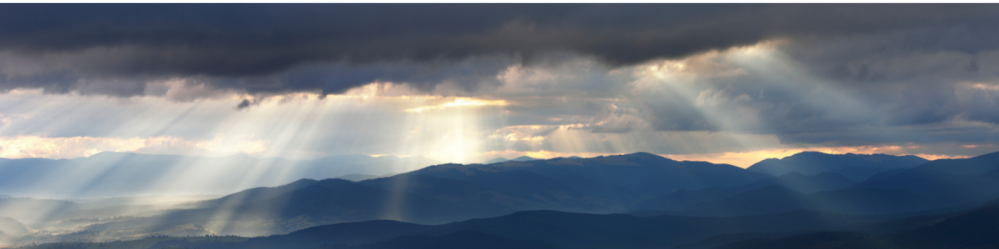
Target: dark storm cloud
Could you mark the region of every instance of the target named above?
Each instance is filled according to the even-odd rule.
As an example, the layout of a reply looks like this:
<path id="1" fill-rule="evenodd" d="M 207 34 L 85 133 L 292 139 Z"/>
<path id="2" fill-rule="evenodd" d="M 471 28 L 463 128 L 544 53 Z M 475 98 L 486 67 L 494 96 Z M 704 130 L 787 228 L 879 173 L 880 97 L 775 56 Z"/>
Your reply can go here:
<path id="1" fill-rule="evenodd" d="M 442 74 L 423 75 L 425 68 L 417 67 L 418 73 L 383 71 L 358 72 L 350 69 L 317 75 L 302 71 L 302 75 L 287 74 L 290 70 L 325 63 L 333 63 L 345 67 L 404 64 L 447 63 L 483 56 L 512 56 L 527 60 L 553 52 L 570 52 L 594 57 L 611 66 L 633 64 L 656 58 L 676 58 L 707 50 L 752 44 L 761 40 L 775 38 L 791 39 L 857 35 L 909 29 L 931 29 L 958 34 L 987 35 L 998 20 L 996 5 L 659 5 L 535 4 L 530 5 L 466 4 L 301 4 L 187 5 L 135 4 L 131 5 L 95 4 L 91 5 L 4 5 L 0 10 L 0 49 L 24 59 L 62 55 L 79 57 L 76 61 L 50 70 L 73 72 L 61 82 L 37 81 L 11 81 L 13 73 L 7 72 L 2 89 L 33 87 L 63 92 L 79 84 L 75 78 L 133 79 L 194 76 L 211 78 L 215 87 L 264 92 L 306 91 L 338 92 L 376 80 L 391 79 L 406 82 L 419 82 L 425 90 L 454 74 L 495 73 L 496 68 L 455 70 Z M 998 44 L 957 37 L 918 40 L 906 45 L 913 48 L 955 50 L 971 53 L 979 50 L 994 48 Z M 475 80 L 459 80 L 466 85 L 480 84 Z M 870 72 L 863 77 L 877 77 Z"/>
<path id="2" fill-rule="evenodd" d="M 76 83 L 79 79 L 74 73 L 67 71 L 55 71 L 37 74 L 9 77 L 0 77 L 0 91 L 7 91 L 18 88 L 41 88 L 46 93 L 54 93 L 56 94 L 69 92 L 72 85 Z"/>

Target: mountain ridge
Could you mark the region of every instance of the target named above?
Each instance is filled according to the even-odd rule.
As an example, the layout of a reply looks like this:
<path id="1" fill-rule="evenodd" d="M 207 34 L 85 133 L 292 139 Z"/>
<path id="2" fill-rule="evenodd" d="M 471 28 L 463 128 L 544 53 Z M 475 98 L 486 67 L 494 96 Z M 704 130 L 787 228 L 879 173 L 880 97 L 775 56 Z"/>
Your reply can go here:
<path id="1" fill-rule="evenodd" d="M 902 156 L 895 156 L 883 154 L 833 154 L 811 151 L 805 151 L 780 159 L 772 158 L 763 160 L 750 166 L 747 170 L 778 176 L 793 172 L 797 172 L 808 175 L 814 175 L 824 172 L 830 172 L 837 173 L 858 181 L 866 179 L 877 173 L 894 169 L 914 167 L 929 162 L 929 160 L 910 155 Z"/>

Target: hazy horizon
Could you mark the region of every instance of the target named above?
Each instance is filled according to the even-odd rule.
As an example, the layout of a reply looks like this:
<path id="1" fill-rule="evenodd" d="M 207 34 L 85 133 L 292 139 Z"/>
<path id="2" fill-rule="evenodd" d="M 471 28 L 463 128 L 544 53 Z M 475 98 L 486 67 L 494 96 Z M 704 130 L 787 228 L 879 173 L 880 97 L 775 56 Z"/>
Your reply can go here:
<path id="1" fill-rule="evenodd" d="M 718 157 L 712 157 L 693 155 L 682 155 L 654 154 L 671 160 L 682 161 L 694 161 L 707 162 L 717 164 L 728 164 L 742 168 L 746 168 L 757 162 L 768 159 L 782 159 L 798 153 L 809 152 L 816 152 L 833 155 L 845 155 L 849 154 L 864 155 L 882 155 L 905 156 L 915 156 L 929 160 L 970 158 L 979 155 L 970 155 L 946 156 L 940 157 L 932 155 L 928 156 L 924 154 L 900 154 L 872 153 L 842 152 L 828 149 L 824 150 L 812 150 L 803 149 L 799 150 L 789 150 L 776 154 L 770 154 L 754 155 L 757 157 L 743 158 L 739 158 L 735 160 Z M 221 158 L 237 156 L 247 156 L 259 159 L 282 159 L 292 161 L 309 161 L 329 157 L 360 156 L 364 156 L 375 158 L 386 156 L 401 158 L 419 158 L 424 157 L 419 155 L 394 155 L 376 154 L 372 155 L 360 154 L 337 154 L 314 157 L 293 159 L 278 156 L 268 157 L 262 157 L 240 152 L 228 155 L 192 156 L 190 157 Z M 601 156 L 622 155 L 638 153 L 650 153 L 642 151 L 627 153 L 610 153 L 585 156 L 567 155 L 554 157 L 533 157 L 527 154 L 516 157 L 496 157 L 476 162 L 467 162 L 464 164 L 477 164 L 486 163 L 491 160 L 503 158 L 502 159 L 510 160 L 521 157 L 528 157 L 533 159 L 544 160 L 556 158 L 576 157 L 587 158 Z M 101 153 L 101 152 L 92 155 L 70 158 L 42 158 L 38 157 L 18 158 L 0 158 L 5 159 L 73 159 L 86 158 Z M 190 156 L 182 154 L 158 154 L 131 152 L 104 151 L 102 152 L 121 153 L 130 153 L 148 155 L 183 156 Z M 438 161 L 438 164 L 442 164 L 457 163 L 457 162 Z M 730 163 L 733 161 L 743 162 L 748 164 L 738 164 Z M 756 158 L 761 158 L 756 161 L 745 161 Z M 536 156 L 543 156 L 546 154 L 533 154 Z M 769 155 L 773 157 L 764 157 Z"/>

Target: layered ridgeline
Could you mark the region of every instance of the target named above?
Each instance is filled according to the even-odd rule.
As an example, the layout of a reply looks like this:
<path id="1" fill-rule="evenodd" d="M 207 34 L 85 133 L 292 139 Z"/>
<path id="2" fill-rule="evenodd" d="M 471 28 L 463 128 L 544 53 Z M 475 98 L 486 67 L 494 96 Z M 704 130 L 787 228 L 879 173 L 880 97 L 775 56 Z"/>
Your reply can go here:
<path id="1" fill-rule="evenodd" d="M 230 193 L 251 187 L 280 185 L 303 178 L 322 179 L 344 176 L 356 180 L 412 171 L 438 162 L 420 157 L 401 158 L 392 156 L 372 157 L 364 155 L 332 156 L 309 161 L 301 161 L 272 158 L 259 159 L 241 154 L 225 157 L 204 157 L 104 152 L 89 157 L 59 160 L 41 159 L 0 159 L 0 193 L 17 196 L 42 196 L 50 198 L 83 198 L 157 194 L 196 193 L 215 194 Z"/>
<path id="2" fill-rule="evenodd" d="M 801 212 L 844 215 L 854 217 L 845 221 L 865 222 L 924 214 L 936 214 L 975 206 L 999 195 L 993 192 L 997 167 L 995 153 L 969 159 L 941 160 L 910 168 L 887 170 L 860 182 L 832 172 L 821 172 L 814 175 L 791 173 L 776 177 L 728 165 L 676 161 L 646 153 L 592 158 L 568 158 L 467 165 L 449 164 L 433 166 L 402 174 L 356 182 L 341 180 L 302 180 L 278 187 L 250 189 L 217 199 L 191 204 L 190 209 L 97 222 L 80 227 L 79 232 L 48 237 L 49 241 L 87 241 L 130 240 L 150 235 L 201 236 L 208 234 L 232 234 L 250 236 L 281 234 L 319 225 L 387 219 L 426 225 L 432 225 L 505 215 L 526 210 L 553 210 L 563 212 L 606 214 L 642 210 L 626 217 L 670 216 L 723 217 L 733 218 Z M 457 238 L 448 234 L 434 233 L 404 239 L 429 243 Z M 936 174 L 940 168 L 961 168 L 945 179 Z M 514 238 L 485 233 L 513 240 L 509 243 L 528 243 L 533 238 Z M 768 236 L 787 235 L 792 230 L 773 230 Z M 913 187 L 929 183 L 938 184 L 932 190 Z M 699 222 L 683 224 L 688 229 Z M 987 190 L 969 191 L 976 186 Z"/>
<path id="3" fill-rule="evenodd" d="M 997 248 L 999 242 L 999 200 L 970 209 L 934 215 L 889 219 L 884 216 L 863 216 L 804 211 L 767 215 L 735 217 L 687 217 L 666 215 L 647 217 L 624 215 L 577 214 L 552 211 L 526 211 L 498 217 L 431 226 L 392 221 L 371 221 L 320 226 L 301 230 L 285 235 L 253 238 L 204 236 L 200 237 L 154 237 L 137 240 L 106 243 L 60 243 L 22 247 L 35 249 L 76 248 L 119 248 L 158 249 L 162 248 L 251 249 L 304 248 L 401 249 L 515 248 L 617 248 L 736 249 L 783 248 Z"/>
<path id="4" fill-rule="evenodd" d="M 522 210 L 553 210 L 594 213 L 625 212 L 633 205 L 649 198 L 678 189 L 696 189 L 739 186 L 772 177 L 728 165 L 719 165 L 701 162 L 680 162 L 645 153 L 582 159 L 563 158 L 522 162 L 515 161 L 486 165 L 465 165 L 449 164 L 433 166 L 394 176 L 355 182 L 333 179 L 319 181 L 303 179 L 280 187 L 250 189 L 217 199 L 192 204 L 192 209 L 173 211 L 167 214 L 110 221 L 86 226 L 81 230 L 94 231 L 95 235 L 77 234 L 59 240 L 103 238 L 107 240 L 127 239 L 150 234 L 185 235 L 230 234 L 253 236 L 286 233 L 317 225 L 369 220 L 388 219 L 425 224 L 439 224 L 476 218 L 494 217 Z"/>
<path id="5" fill-rule="evenodd" d="M 825 211 L 852 214 L 886 214 L 916 212 L 934 209 L 951 210 L 974 206 L 999 197 L 999 152 L 966 159 L 937 160 L 913 167 L 883 171 L 865 180 L 853 183 L 827 172 L 812 176 L 790 173 L 775 179 L 769 179 L 773 184 L 756 183 L 736 188 L 707 189 L 692 191 L 675 191 L 637 205 L 636 210 L 660 210 L 652 214 L 672 213 L 676 214 L 718 216 L 746 215 L 804 210 Z"/>
<path id="6" fill-rule="evenodd" d="M 372 224 L 349 224 L 325 226 L 304 230 L 284 236 L 251 239 L 239 246 L 243 248 L 272 248 L 304 242 L 300 248 L 311 248 L 315 245 L 359 244 L 361 248 L 408 248 L 404 245 L 393 247 L 376 247 L 385 243 L 377 237 L 395 237 L 387 242 L 416 237 L 439 236 L 439 240 L 449 241 L 445 236 L 457 237 L 470 236 L 461 233 L 482 234 L 518 241 L 537 241 L 559 248 L 713 248 L 718 244 L 734 241 L 719 248 L 842 248 L 883 248 L 886 244 L 899 248 L 996 248 L 999 244 L 999 209 L 999 200 L 972 209 L 935 215 L 914 217 L 884 221 L 885 216 L 861 216 L 819 212 L 793 212 L 780 214 L 736 217 L 685 217 L 673 216 L 631 217 L 623 215 L 601 215 L 575 214 L 546 211 L 524 212 L 496 218 L 467 221 L 437 226 L 412 227 L 408 232 L 385 234 L 353 234 L 347 238 L 330 236 L 340 231 L 358 231 L 350 226 L 367 226 Z M 811 233 L 817 230 L 826 230 L 831 232 Z"/>
<path id="7" fill-rule="evenodd" d="M 818 248 L 895 248 L 918 249 L 957 248 L 999 248 L 999 201 L 995 201 L 980 207 L 965 211 L 941 215 L 916 217 L 849 229 L 838 229 L 834 231 L 811 233 L 775 239 L 756 238 L 744 240 L 718 247 L 718 249 L 765 249 Z"/>
<path id="8" fill-rule="evenodd" d="M 880 172 L 909 168 L 926 163 L 928 160 L 915 156 L 896 156 L 881 154 L 864 155 L 858 154 L 851 154 L 835 155 L 816 152 L 802 152 L 791 156 L 780 159 L 766 159 L 750 166 L 747 170 L 777 176 L 795 172 L 810 175 L 814 175 L 825 172 L 834 173 L 859 181 L 864 180 Z"/>
<path id="9" fill-rule="evenodd" d="M 526 156 L 523 156 L 512 159 L 508 159 L 501 157 L 496 158 L 488 160 L 482 164 L 489 164 L 500 163 L 510 161 L 519 161 L 524 162 L 522 161 L 527 161 L 540 160 L 538 159 Z"/>

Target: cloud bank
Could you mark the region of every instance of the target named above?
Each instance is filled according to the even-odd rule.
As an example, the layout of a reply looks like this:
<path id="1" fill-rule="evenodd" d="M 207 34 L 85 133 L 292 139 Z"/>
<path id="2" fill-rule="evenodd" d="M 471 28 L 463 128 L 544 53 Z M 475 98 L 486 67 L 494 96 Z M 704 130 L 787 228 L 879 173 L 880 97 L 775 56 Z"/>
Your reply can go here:
<path id="1" fill-rule="evenodd" d="M 597 155 L 641 151 L 672 155 L 727 155 L 752 159 L 774 151 L 798 151 L 809 148 L 905 148 L 889 151 L 938 157 L 973 155 L 990 151 L 999 135 L 999 31 L 996 5 L 788 4 L 719 5 L 681 4 L 505 4 L 461 5 L 361 4 L 37 5 L 23 4 L 0 7 L 0 91 L 6 92 L 0 100 L 0 137 L 91 138 L 152 138 L 164 136 L 192 141 L 210 141 L 216 135 L 249 137 L 269 145 L 256 156 L 360 154 L 424 155 L 443 161 L 469 162 L 494 155 Z"/>
<path id="2" fill-rule="evenodd" d="M 765 5 L 633 4 L 611 5 L 585 4 L 465 4 L 252 4 L 40 5 L 6 5 L 0 12 L 0 75 L 0 91 L 21 88 L 43 88 L 49 93 L 73 92 L 122 96 L 146 95 L 146 82 L 176 78 L 188 78 L 215 88 L 251 93 L 316 92 L 337 93 L 375 81 L 408 82 L 425 90 L 449 80 L 470 90 L 510 64 L 543 61 L 554 53 L 570 53 L 593 58 L 610 67 L 639 64 L 654 59 L 676 59 L 707 51 L 749 45 L 772 39 L 787 39 L 800 42 L 808 54 L 813 43 L 862 36 L 881 35 L 881 41 L 892 41 L 892 48 L 864 48 L 878 50 L 954 51 L 971 54 L 996 48 L 995 5 Z M 837 75 L 859 79 L 878 79 L 878 73 L 839 62 Z M 836 57 L 867 55 L 869 51 L 836 51 Z M 861 39 L 855 43 L 876 42 Z"/>

